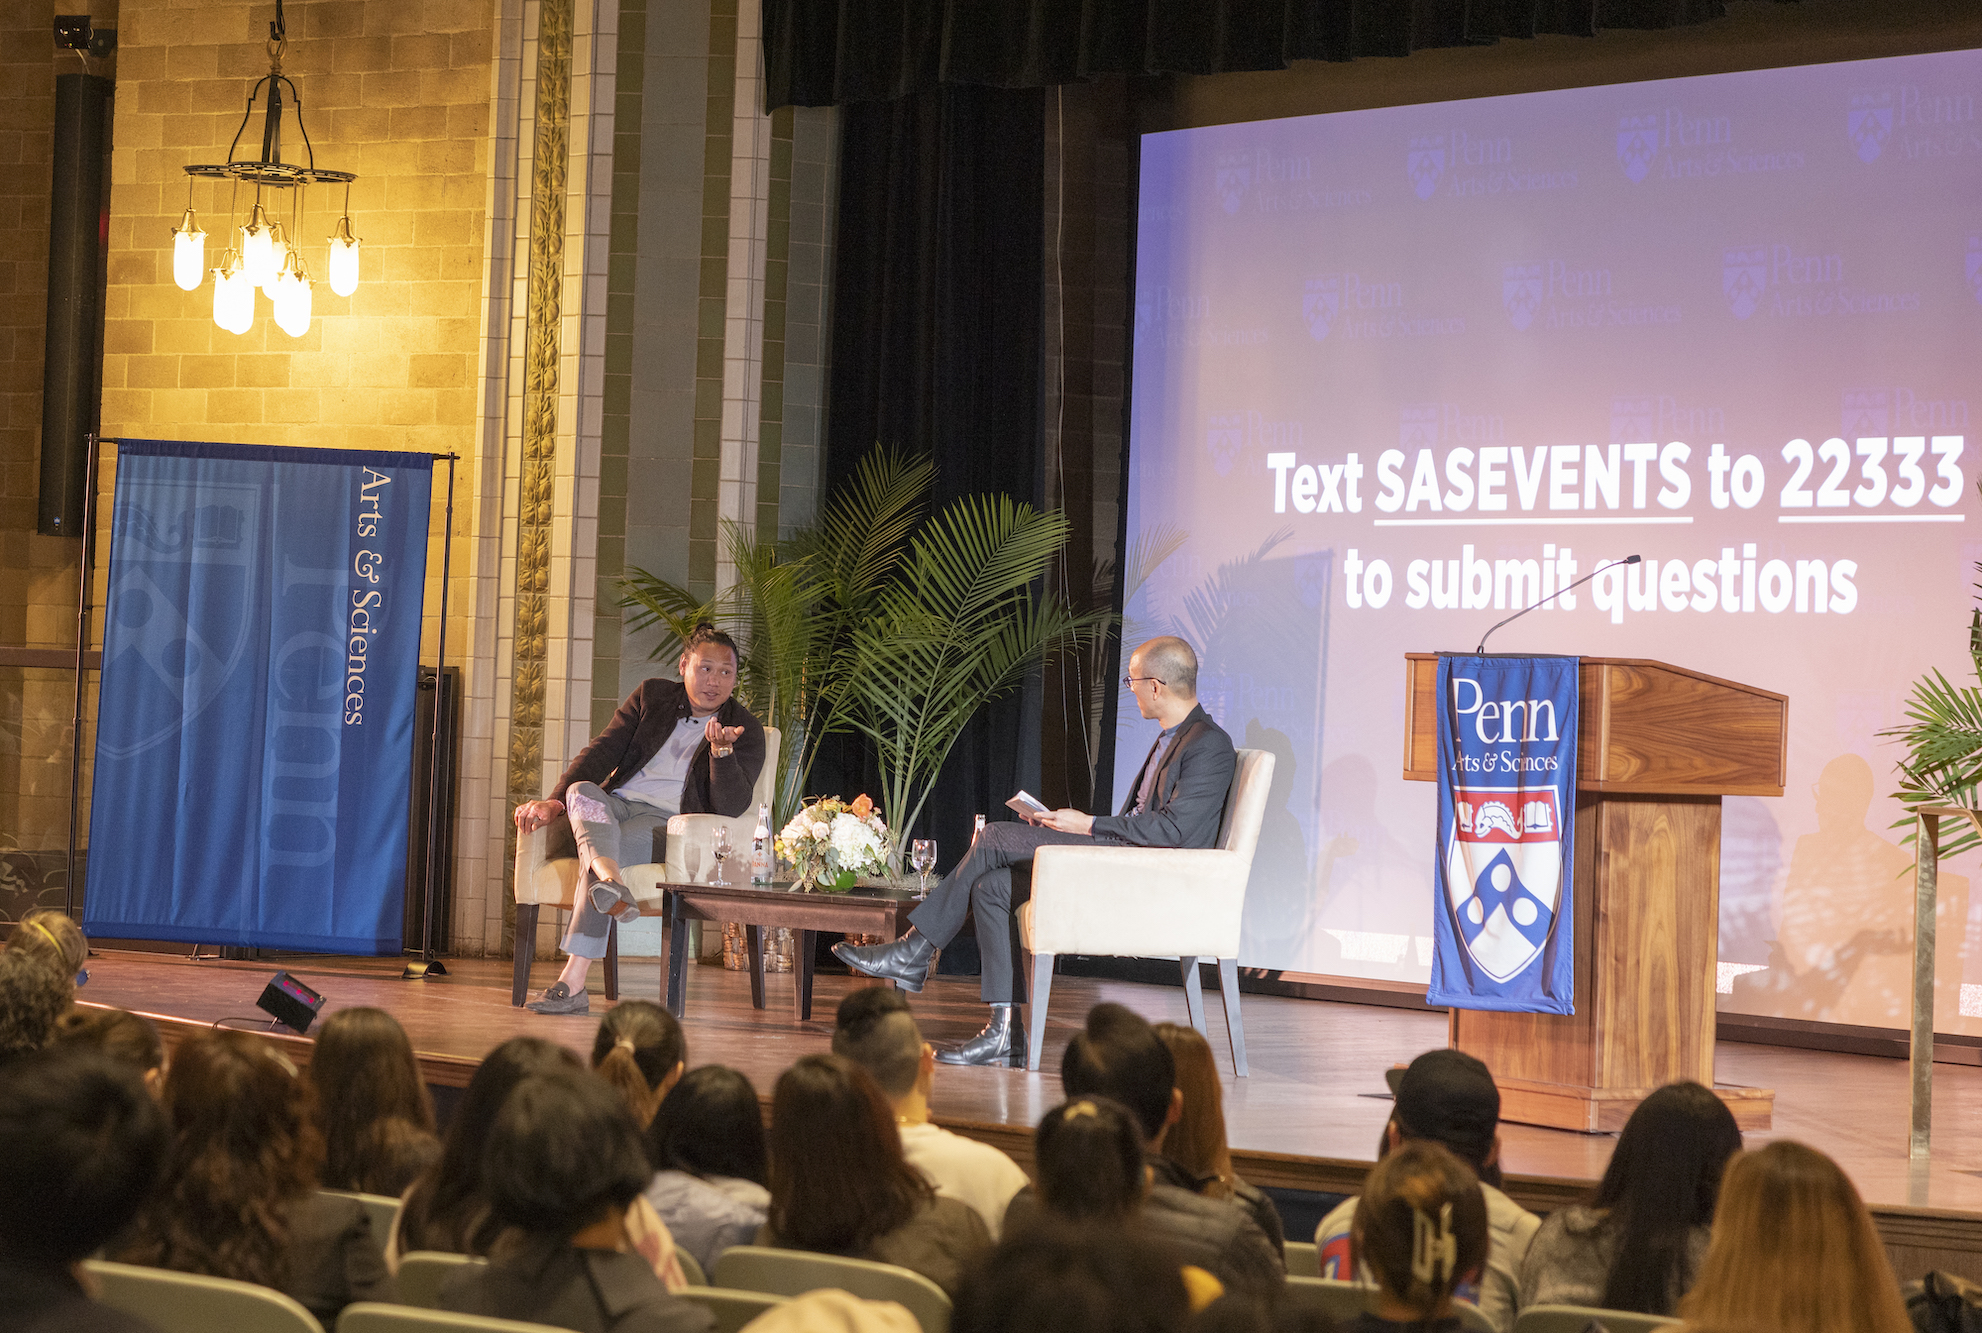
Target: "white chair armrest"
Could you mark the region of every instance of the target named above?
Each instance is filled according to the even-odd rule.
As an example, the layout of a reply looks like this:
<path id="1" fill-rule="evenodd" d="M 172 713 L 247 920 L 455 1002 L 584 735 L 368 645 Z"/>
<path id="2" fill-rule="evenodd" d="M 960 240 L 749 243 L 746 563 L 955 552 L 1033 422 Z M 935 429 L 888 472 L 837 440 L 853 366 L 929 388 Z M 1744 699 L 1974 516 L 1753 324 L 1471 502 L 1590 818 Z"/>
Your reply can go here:
<path id="1" fill-rule="evenodd" d="M 547 826 L 530 833 L 518 833 L 514 869 L 514 882 L 516 901 L 569 908 L 573 903 L 579 866 L 576 858 L 546 859 L 549 831 Z"/>
<path id="2" fill-rule="evenodd" d="M 1142 957 L 1187 956 L 1232 958 L 1238 955 L 1244 897 L 1251 858 L 1229 850 L 1052 845 L 1039 848 L 1034 855 L 1028 949 L 1040 953 Z"/>

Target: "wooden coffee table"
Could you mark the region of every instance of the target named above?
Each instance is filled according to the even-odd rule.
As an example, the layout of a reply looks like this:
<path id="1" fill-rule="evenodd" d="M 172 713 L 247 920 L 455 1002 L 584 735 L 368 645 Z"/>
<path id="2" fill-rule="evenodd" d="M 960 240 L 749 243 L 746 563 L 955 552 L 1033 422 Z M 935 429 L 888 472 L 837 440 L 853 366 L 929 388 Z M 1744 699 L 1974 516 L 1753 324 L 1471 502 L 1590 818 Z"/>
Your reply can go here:
<path id="1" fill-rule="evenodd" d="M 785 927 L 795 931 L 793 970 L 796 983 L 795 1016 L 801 1021 L 810 1019 L 815 935 L 819 931 L 878 934 L 892 940 L 907 932 L 909 914 L 920 902 L 912 890 L 860 887 L 845 893 L 799 892 L 792 881 L 767 886 L 671 882 L 664 884 L 661 905 L 643 909 L 643 915 L 663 915 L 669 928 L 668 957 L 664 988 L 664 1005 L 678 1018 L 684 1012 L 687 962 L 685 923 L 689 921 L 736 922 L 745 926 L 750 964 L 751 997 L 754 1008 L 765 1009 L 761 934 L 766 927 Z"/>

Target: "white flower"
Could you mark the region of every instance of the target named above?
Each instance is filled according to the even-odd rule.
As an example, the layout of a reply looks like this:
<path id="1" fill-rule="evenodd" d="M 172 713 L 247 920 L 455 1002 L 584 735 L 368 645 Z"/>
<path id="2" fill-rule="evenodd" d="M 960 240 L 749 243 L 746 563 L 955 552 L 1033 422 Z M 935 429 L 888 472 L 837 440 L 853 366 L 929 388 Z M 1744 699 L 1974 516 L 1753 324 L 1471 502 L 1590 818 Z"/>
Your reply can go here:
<path id="1" fill-rule="evenodd" d="M 835 818 L 830 834 L 831 846 L 843 867 L 857 867 L 871 862 L 877 858 L 879 843 L 873 831 L 857 818 L 848 814 L 843 814 Z"/>

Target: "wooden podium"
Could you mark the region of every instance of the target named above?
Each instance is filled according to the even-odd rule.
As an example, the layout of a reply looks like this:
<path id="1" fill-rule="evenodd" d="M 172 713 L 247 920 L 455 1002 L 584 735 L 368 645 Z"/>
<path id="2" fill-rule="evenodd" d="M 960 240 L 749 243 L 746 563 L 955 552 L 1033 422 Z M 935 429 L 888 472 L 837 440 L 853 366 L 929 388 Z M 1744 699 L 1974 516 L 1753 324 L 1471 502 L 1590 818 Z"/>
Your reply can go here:
<path id="1" fill-rule="evenodd" d="M 1721 800 L 1724 795 L 1782 796 L 1785 770 L 1787 698 L 1780 694 L 1649 660 L 1585 658 L 1580 663 L 1580 716 L 1573 872 L 1574 1015 L 1450 1010 L 1451 1044 L 1484 1060 L 1501 1088 L 1503 1119 L 1588 1132 L 1618 1131 L 1640 1099 L 1663 1084 L 1689 1078 L 1716 1089 L 1743 1129 L 1770 1127 L 1773 1091 L 1716 1085 L 1713 1077 Z M 1437 781 L 1436 654 L 1407 654 L 1405 779 Z"/>

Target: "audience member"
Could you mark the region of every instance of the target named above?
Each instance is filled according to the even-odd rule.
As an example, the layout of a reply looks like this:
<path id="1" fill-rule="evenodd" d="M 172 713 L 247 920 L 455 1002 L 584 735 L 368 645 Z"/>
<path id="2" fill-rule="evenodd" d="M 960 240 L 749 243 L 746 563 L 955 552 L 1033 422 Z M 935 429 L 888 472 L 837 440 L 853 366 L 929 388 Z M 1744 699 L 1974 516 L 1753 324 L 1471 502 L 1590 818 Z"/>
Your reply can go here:
<path id="1" fill-rule="evenodd" d="M 6 941 L 6 950 L 20 952 L 37 959 L 65 980 L 65 999 L 73 1000 L 75 988 L 87 979 L 84 967 L 88 952 L 87 940 L 79 925 L 64 912 L 49 907 L 29 910 L 12 929 Z"/>
<path id="2" fill-rule="evenodd" d="M 37 1051 L 51 1043 L 59 1017 L 69 1007 L 73 981 L 56 973 L 32 953 L 10 949 L 0 950 L 0 1063 Z"/>
<path id="3" fill-rule="evenodd" d="M 541 1323 L 586 1333 L 701 1333 L 714 1325 L 709 1311 L 672 1295 L 633 1247 L 626 1220 L 650 1175 L 638 1128 L 619 1095 L 603 1081 L 566 1072 L 540 1074 L 522 1081 L 505 1100 L 486 1140 L 482 1171 L 489 1221 L 495 1232 L 487 1266 L 467 1266 L 444 1279 L 439 1296 L 442 1309 Z"/>
<path id="4" fill-rule="evenodd" d="M 1730 1111 L 1709 1089 L 1691 1081 L 1660 1087 L 1635 1108 L 1615 1146 L 1607 1169 L 1589 1204 L 1559 1208 L 1544 1221 L 1530 1245 L 1521 1269 L 1520 1306 L 1565 1303 L 1670 1316 L 1693 1280 L 1706 1250 L 1723 1172 L 1729 1158 L 1741 1148 L 1741 1134 Z"/>
<path id="5" fill-rule="evenodd" d="M 877 1260 L 918 1271 L 954 1296 L 963 1264 L 991 1242 L 982 1217 L 960 1200 L 937 1196 L 926 1180 L 906 1162 L 886 1098 L 861 1068 L 836 1055 L 801 1057 L 779 1080 L 774 1093 L 770 1142 L 770 1207 L 758 1243 Z"/>
<path id="6" fill-rule="evenodd" d="M 1189 1297 L 1173 1253 L 1150 1238 L 1117 1228 L 1079 1226 L 1046 1217 L 1014 1230 L 996 1249 L 970 1266 L 958 1291 L 950 1333 L 1182 1333 L 1190 1317 Z"/>
<path id="7" fill-rule="evenodd" d="M 1399 1144 L 1372 1170 L 1356 1206 L 1353 1227 L 1355 1249 L 1378 1284 L 1377 1308 L 1348 1323 L 1344 1333 L 1391 1333 L 1408 1327 L 1421 1333 L 1459 1333 L 1464 1324 L 1453 1313 L 1454 1292 L 1463 1282 L 1476 1281 L 1489 1252 L 1488 1207 L 1476 1175 L 1454 1154 L 1435 1142 L 1421 1140 Z"/>
<path id="8" fill-rule="evenodd" d="M 156 1182 L 169 1142 L 165 1118 L 134 1072 L 116 1059 L 78 1045 L 23 1056 L 0 1069 L 0 1220 L 0 1328 L 10 1333 L 132 1333 L 149 1328 L 145 1323 L 90 1300 L 76 1275 L 75 1265 L 111 1241 L 128 1224 Z"/>
<path id="9" fill-rule="evenodd" d="M 1853 1184 L 1827 1155 L 1798 1142 L 1783 1140 L 1732 1157 L 1722 1182 L 1708 1247 L 1695 1284 L 1677 1307 L 1689 1329 L 1709 1325 L 1763 1328 L 1776 1333 L 1908 1333 L 1911 1326 L 1880 1238 Z"/>
<path id="10" fill-rule="evenodd" d="M 260 1037 L 232 1030 L 213 1030 L 188 1037 L 179 1044 L 164 1090 L 164 1106 L 174 1133 L 163 1184 L 139 1215 L 134 1238 L 119 1257 L 131 1262 L 258 1283 L 286 1291 L 328 1327 L 345 1304 L 358 1300 L 394 1300 L 396 1290 L 363 1207 L 355 1199 L 318 1192 L 315 1183 L 322 1146 L 313 1122 L 309 1087 L 271 1046 Z"/>
<path id="11" fill-rule="evenodd" d="M 521 1037 L 509 1039 L 488 1054 L 475 1071 L 450 1122 L 438 1160 L 405 1193 L 386 1255 L 395 1268 L 400 1254 L 419 1250 L 482 1255 L 493 1237 L 489 1230 L 483 1179 L 483 1149 L 504 1102 L 516 1086 L 531 1075 L 562 1070 L 582 1070 L 582 1064 L 572 1052 L 542 1038 Z"/>
<path id="12" fill-rule="evenodd" d="M 1436 1049 L 1419 1055 L 1394 1083 L 1395 1106 L 1379 1146 L 1380 1161 L 1407 1141 L 1431 1141 L 1448 1149 L 1473 1171 L 1485 1196 L 1491 1239 L 1483 1272 L 1465 1277 L 1457 1295 L 1478 1305 L 1498 1330 L 1511 1329 L 1518 1304 L 1520 1267 L 1541 1221 L 1499 1190 L 1498 1090 L 1487 1067 L 1476 1058 L 1454 1049 Z M 1321 1277 L 1367 1281 L 1369 1271 L 1354 1248 L 1352 1231 L 1356 1200 L 1351 1198 L 1326 1216 L 1316 1231 Z"/>
<path id="13" fill-rule="evenodd" d="M 605 1015 L 599 1026 L 591 1057 L 592 1068 L 620 1094 L 640 1128 L 647 1127 L 662 1099 L 684 1072 L 687 1043 L 678 1022 L 668 1010 L 647 1000 L 622 1000 Z"/>
<path id="14" fill-rule="evenodd" d="M 1232 1169 L 1222 1106 L 1222 1087 L 1212 1048 L 1202 1033 L 1189 1026 L 1165 1022 L 1154 1025 L 1154 1031 L 1171 1053 L 1175 1067 L 1176 1086 L 1181 1095 L 1178 1118 L 1164 1138 L 1164 1154 L 1196 1181 L 1196 1190 L 1207 1197 L 1236 1200 L 1245 1207 L 1273 1245 L 1284 1256 L 1284 1233 L 1277 1206 L 1261 1191 L 1239 1177 Z"/>
<path id="15" fill-rule="evenodd" d="M 326 1147 L 321 1182 L 325 1188 L 397 1197 L 440 1156 L 430 1095 L 406 1033 L 396 1019 L 378 1008 L 360 1007 L 334 1012 L 321 1026 L 312 1051 L 308 1075 L 316 1093 L 317 1123 Z"/>
<path id="16" fill-rule="evenodd" d="M 91 1005 L 72 1005 L 57 1021 L 52 1044 L 92 1049 L 126 1063 L 143 1078 L 145 1086 L 155 1096 L 161 1095 L 165 1066 L 165 1053 L 156 1025 L 147 1017 L 124 1010 Z"/>
<path id="17" fill-rule="evenodd" d="M 1283 1259 L 1244 1206 L 1233 1200 L 1208 1198 L 1195 1190 L 1196 1181 L 1162 1153 L 1167 1132 L 1180 1116 L 1183 1096 L 1176 1086 L 1175 1065 L 1169 1051 L 1146 1021 L 1120 1005 L 1105 1002 L 1090 1009 L 1083 1032 L 1074 1037 L 1063 1055 L 1061 1081 L 1067 1099 L 1109 1098 L 1123 1105 L 1134 1115 L 1146 1141 L 1150 1186 L 1141 1211 L 1141 1223 L 1155 1237 L 1177 1249 L 1181 1261 L 1206 1269 L 1230 1291 L 1255 1299 L 1273 1300 L 1285 1284 Z"/>
<path id="18" fill-rule="evenodd" d="M 709 1065 L 686 1074 L 667 1092 L 646 1131 L 646 1148 L 654 1174 L 644 1196 L 680 1246 L 708 1273 L 725 1248 L 751 1243 L 766 1220 L 769 1204 L 767 1154 L 761 1108 L 755 1089 L 744 1075 L 725 1066 Z"/>
<path id="19" fill-rule="evenodd" d="M 831 1050 L 865 1069 L 891 1103 L 906 1160 L 927 1178 L 938 1194 L 962 1200 L 979 1213 L 994 1240 L 999 1236 L 1010 1199 L 1028 1184 L 1026 1175 L 1005 1153 L 929 1122 L 936 1062 L 934 1048 L 923 1040 L 907 1001 L 900 990 L 877 986 L 854 990 L 839 1005 Z"/>

